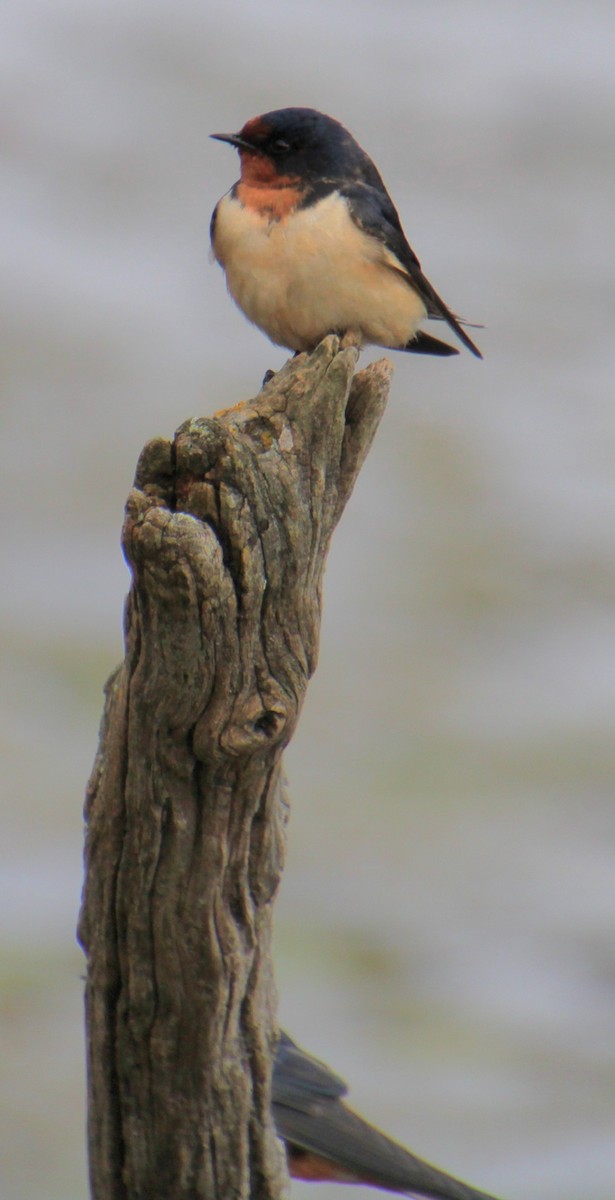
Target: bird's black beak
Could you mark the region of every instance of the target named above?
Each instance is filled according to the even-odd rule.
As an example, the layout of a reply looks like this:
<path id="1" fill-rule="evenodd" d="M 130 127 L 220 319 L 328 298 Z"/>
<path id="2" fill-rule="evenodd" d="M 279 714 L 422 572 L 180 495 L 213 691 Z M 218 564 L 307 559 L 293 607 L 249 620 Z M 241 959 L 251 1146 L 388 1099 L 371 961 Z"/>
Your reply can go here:
<path id="1" fill-rule="evenodd" d="M 225 142 L 239 149 L 253 150 L 254 148 L 238 134 L 231 134 L 218 133 L 209 135 L 211 138 Z"/>

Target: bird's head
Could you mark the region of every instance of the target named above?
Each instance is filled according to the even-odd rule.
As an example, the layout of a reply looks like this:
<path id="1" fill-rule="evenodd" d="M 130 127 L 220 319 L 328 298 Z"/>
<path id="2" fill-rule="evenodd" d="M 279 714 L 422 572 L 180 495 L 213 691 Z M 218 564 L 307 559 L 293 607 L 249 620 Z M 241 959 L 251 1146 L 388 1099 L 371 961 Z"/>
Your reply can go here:
<path id="1" fill-rule="evenodd" d="M 213 138 L 226 142 L 237 148 L 241 157 L 242 176 L 261 173 L 269 178 L 277 176 L 286 179 L 313 181 L 319 179 L 335 180 L 361 177 L 369 160 L 353 137 L 337 120 L 310 108 L 286 108 L 261 115 L 248 121 L 237 134 L 211 134 Z"/>

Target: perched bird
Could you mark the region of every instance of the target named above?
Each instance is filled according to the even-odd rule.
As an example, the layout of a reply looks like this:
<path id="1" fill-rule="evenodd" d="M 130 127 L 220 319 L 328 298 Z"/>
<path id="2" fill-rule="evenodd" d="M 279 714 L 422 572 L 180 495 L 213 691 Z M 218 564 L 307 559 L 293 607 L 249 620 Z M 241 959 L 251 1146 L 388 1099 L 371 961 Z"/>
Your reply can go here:
<path id="1" fill-rule="evenodd" d="M 282 1032 L 278 1043 L 274 1065 L 272 1087 L 272 1112 L 278 1136 L 285 1142 L 290 1175 L 304 1180 L 367 1184 L 390 1191 L 433 1200 L 495 1200 L 489 1196 L 450 1176 L 413 1155 L 346 1107 L 341 1098 L 347 1094 L 346 1084 L 326 1066 L 307 1054 Z"/>
<path id="2" fill-rule="evenodd" d="M 238 133 L 210 135 L 239 149 L 242 176 L 216 206 L 210 226 L 214 256 L 225 270 L 229 292 L 250 321 L 263 330 L 274 343 L 298 351 L 311 350 L 327 333 L 359 332 L 363 342 L 411 352 L 447 356 L 459 351 L 418 328 L 426 317 L 445 321 L 473 355 L 483 356 L 462 327 L 462 320 L 447 307 L 426 278 L 404 234 L 397 211 L 372 160 L 339 121 L 310 108 L 286 108 L 251 119 Z"/>

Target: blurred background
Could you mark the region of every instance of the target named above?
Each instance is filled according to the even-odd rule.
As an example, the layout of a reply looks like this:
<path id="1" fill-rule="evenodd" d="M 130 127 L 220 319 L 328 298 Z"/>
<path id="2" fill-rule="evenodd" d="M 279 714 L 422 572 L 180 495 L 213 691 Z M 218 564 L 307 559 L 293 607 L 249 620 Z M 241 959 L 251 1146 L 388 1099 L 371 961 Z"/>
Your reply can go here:
<path id="1" fill-rule="evenodd" d="M 119 547 L 122 510 L 141 446 L 156 433 L 170 436 L 182 421 L 256 394 L 264 373 L 286 359 L 232 307 L 220 269 L 208 261 L 208 223 L 213 204 L 237 177 L 237 155 L 206 137 L 276 106 L 313 105 L 343 120 L 377 161 L 428 276 L 452 307 L 487 327 L 477 335 L 486 362 L 395 357 L 395 383 L 381 430 L 333 543 L 326 580 L 321 659 L 287 763 L 293 801 L 287 869 L 277 908 L 277 965 L 282 1020 L 294 1038 L 350 1080 L 353 1106 L 427 1158 L 511 1200 L 612 1200 L 615 1175 L 615 737 L 615 414 L 614 410 L 615 10 L 611 3 L 355 0 L 266 3 L 151 0 L 23 0 L 6 13 L 1 46 L 4 150 L 2 492 L 2 721 L 0 1190 L 4 1200 L 78 1200 L 86 1196 L 81 957 L 74 935 L 81 886 L 82 796 L 95 750 L 104 681 L 122 654 L 122 604 L 129 580 Z M 297 1199 L 334 1200 L 340 1189 L 294 1185 Z"/>

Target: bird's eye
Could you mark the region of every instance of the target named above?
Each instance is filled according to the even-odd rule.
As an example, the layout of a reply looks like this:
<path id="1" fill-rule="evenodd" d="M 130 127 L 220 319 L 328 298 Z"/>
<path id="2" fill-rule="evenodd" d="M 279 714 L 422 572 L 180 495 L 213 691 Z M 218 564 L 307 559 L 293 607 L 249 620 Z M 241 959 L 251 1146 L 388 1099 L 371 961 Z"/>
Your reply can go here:
<path id="1" fill-rule="evenodd" d="M 291 148 L 289 142 L 281 138 L 276 138 L 272 143 L 271 147 L 274 151 L 282 153 L 290 150 Z"/>

